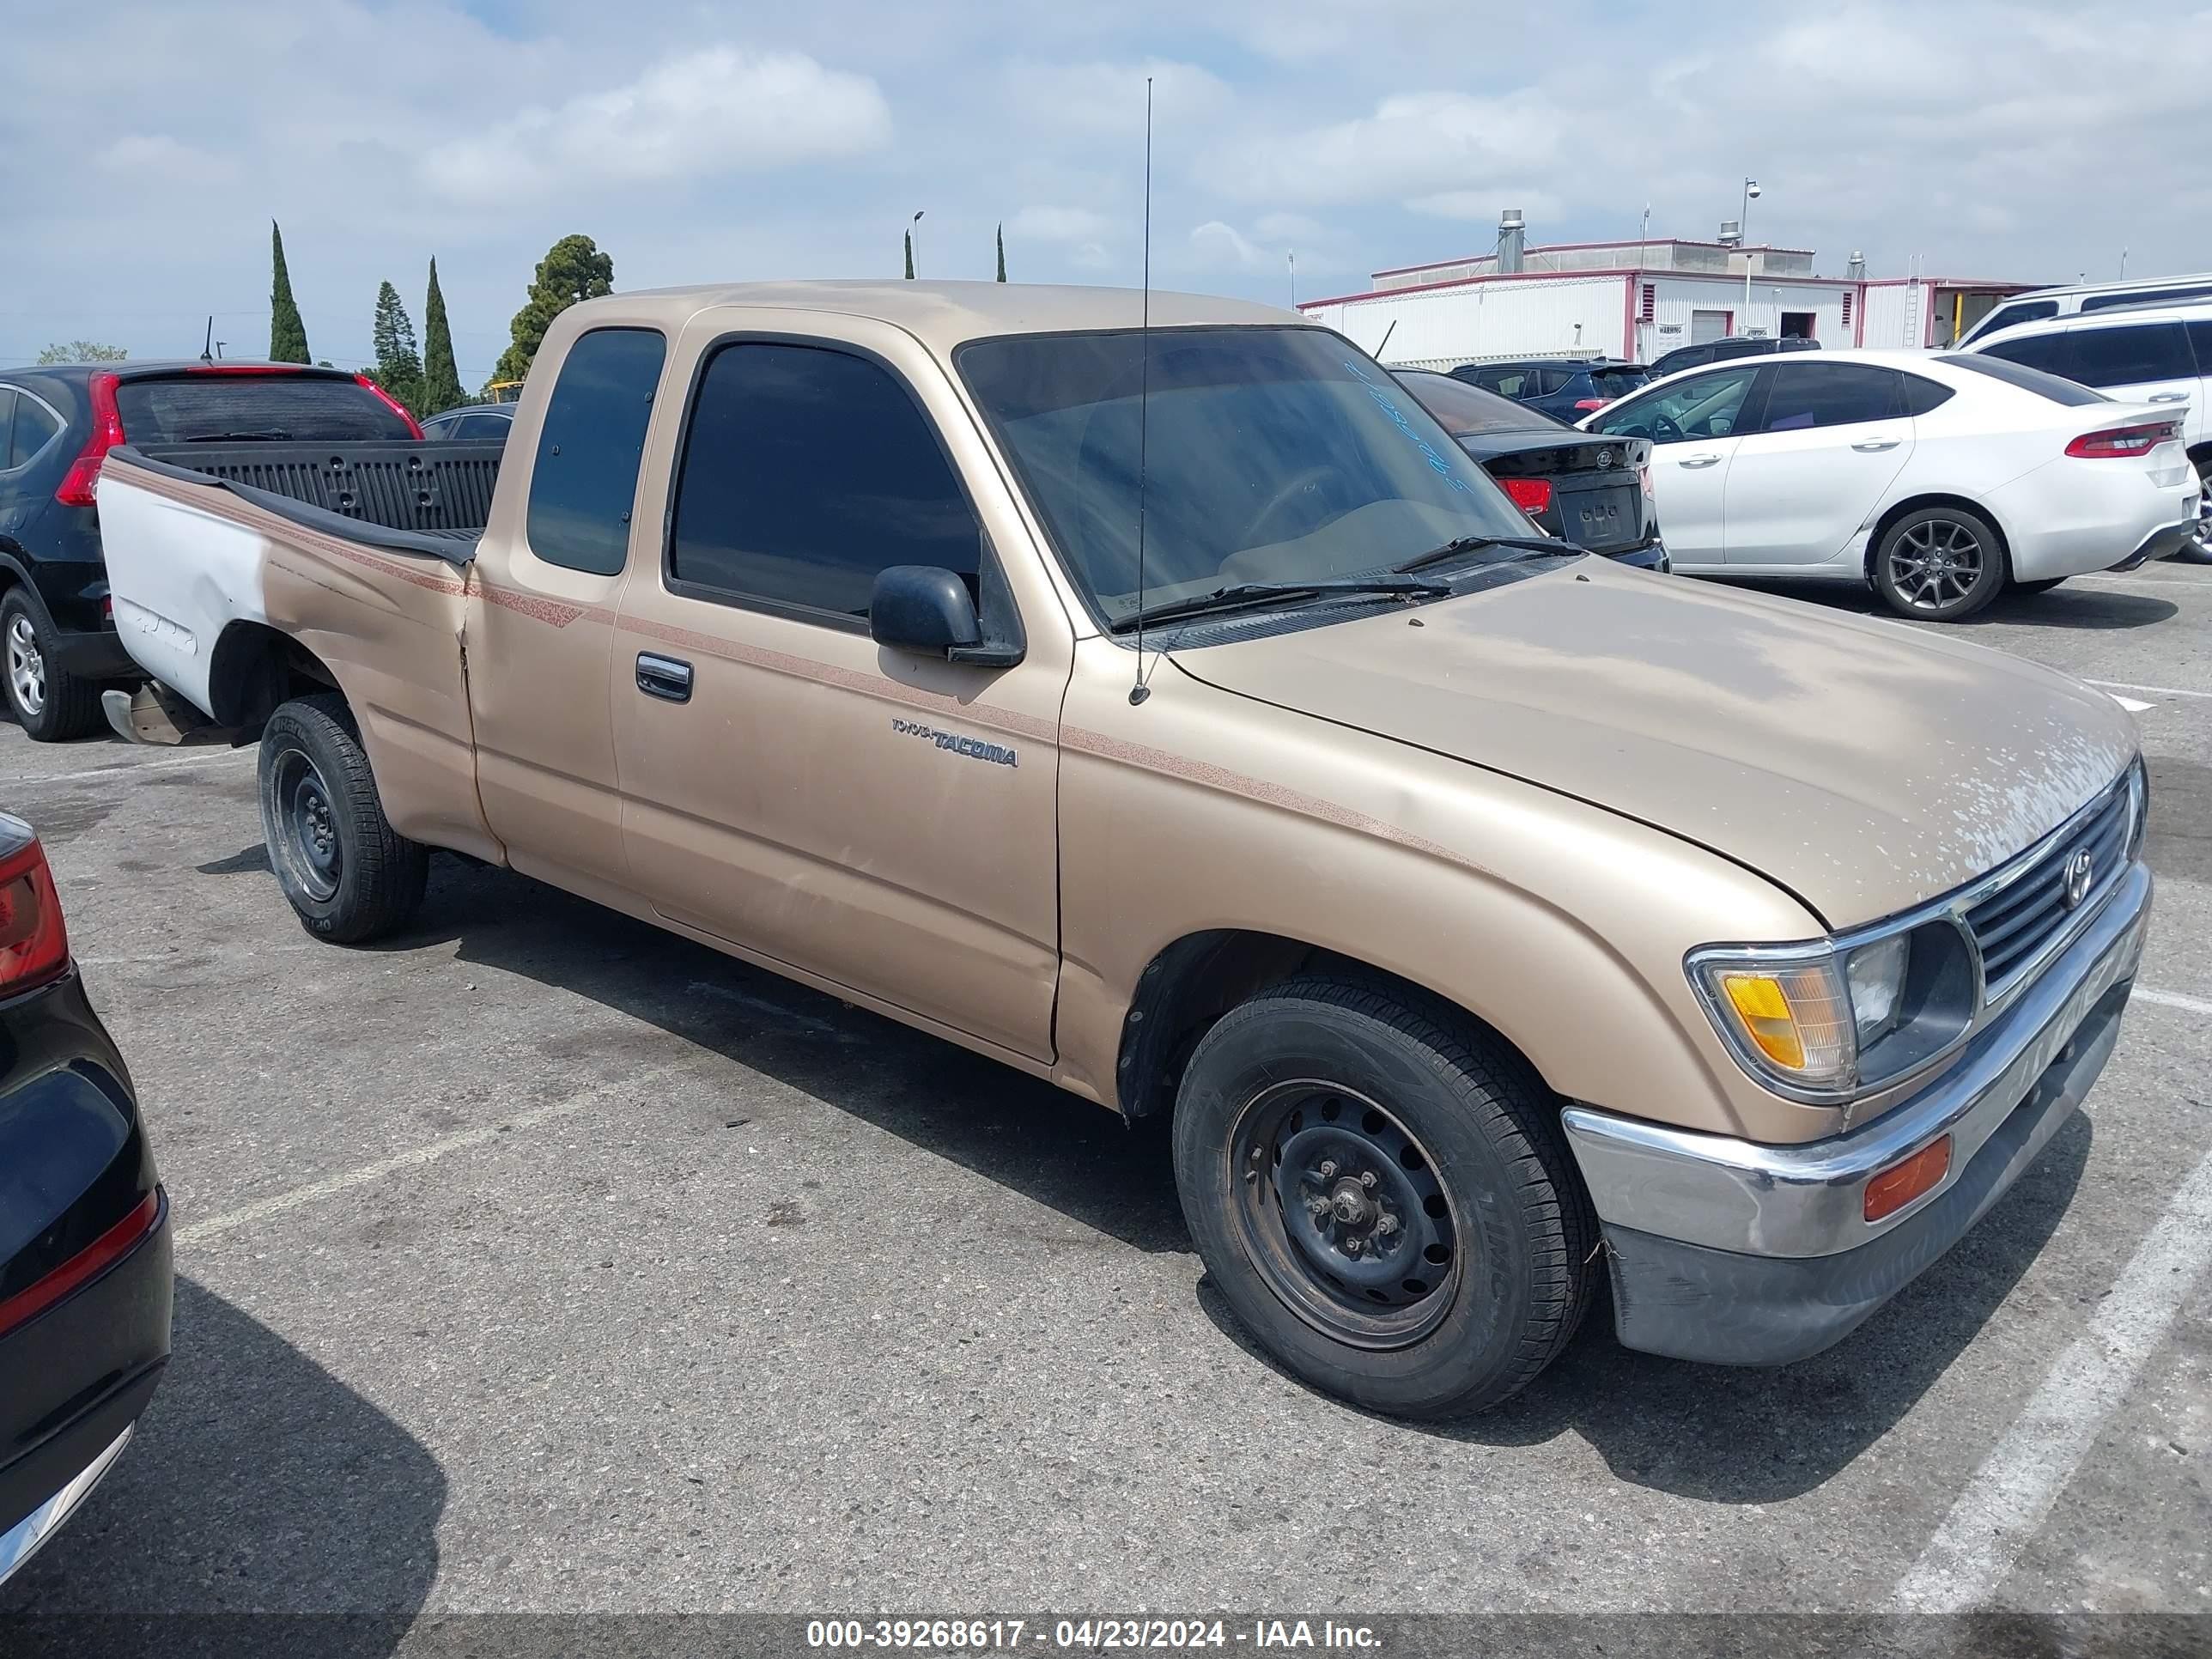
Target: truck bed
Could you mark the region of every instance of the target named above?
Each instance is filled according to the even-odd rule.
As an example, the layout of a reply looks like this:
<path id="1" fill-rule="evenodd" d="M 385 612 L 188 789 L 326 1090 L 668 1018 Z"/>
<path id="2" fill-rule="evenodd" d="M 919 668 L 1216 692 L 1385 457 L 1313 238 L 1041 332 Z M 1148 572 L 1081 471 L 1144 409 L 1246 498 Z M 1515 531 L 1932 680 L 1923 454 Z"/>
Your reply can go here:
<path id="1" fill-rule="evenodd" d="M 289 514 L 291 502 L 364 525 L 471 540 L 487 522 L 504 444 L 496 441 L 437 441 L 182 443 L 137 448 L 131 452 L 146 461 L 219 480 L 270 510 Z"/>

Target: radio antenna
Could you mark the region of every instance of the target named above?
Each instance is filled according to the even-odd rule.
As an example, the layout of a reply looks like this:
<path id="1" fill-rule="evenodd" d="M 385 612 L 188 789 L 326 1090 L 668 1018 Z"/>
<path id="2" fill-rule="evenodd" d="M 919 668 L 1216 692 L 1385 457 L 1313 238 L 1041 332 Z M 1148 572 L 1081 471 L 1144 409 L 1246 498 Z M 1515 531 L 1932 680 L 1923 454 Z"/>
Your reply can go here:
<path id="1" fill-rule="evenodd" d="M 1146 76 L 1143 228 L 1143 264 L 1140 335 L 1139 455 L 1137 498 L 1138 572 L 1136 627 L 1136 676 L 1128 699 L 1132 706 L 1140 705 L 1149 696 L 1144 666 L 1144 612 L 1146 603 L 1146 500 L 1147 459 L 1149 358 L 1149 268 L 1152 153 L 1152 76 Z"/>

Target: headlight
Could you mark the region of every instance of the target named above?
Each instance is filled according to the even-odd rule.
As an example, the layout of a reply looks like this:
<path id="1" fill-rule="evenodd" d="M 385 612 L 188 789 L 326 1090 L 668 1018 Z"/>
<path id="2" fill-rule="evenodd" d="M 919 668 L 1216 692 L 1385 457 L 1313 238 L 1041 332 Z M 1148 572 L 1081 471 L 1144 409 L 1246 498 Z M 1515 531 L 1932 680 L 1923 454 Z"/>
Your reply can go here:
<path id="1" fill-rule="evenodd" d="M 1960 930 L 1946 920 L 1904 931 L 1784 946 L 1716 946 L 1693 951 L 1688 961 L 1689 974 L 1717 1028 L 1745 1068 L 1788 1097 L 1816 1103 L 1836 1103 L 1883 1086 L 1936 1055 L 1964 1035 L 1972 1018 L 1974 986 L 1971 954 Z"/>

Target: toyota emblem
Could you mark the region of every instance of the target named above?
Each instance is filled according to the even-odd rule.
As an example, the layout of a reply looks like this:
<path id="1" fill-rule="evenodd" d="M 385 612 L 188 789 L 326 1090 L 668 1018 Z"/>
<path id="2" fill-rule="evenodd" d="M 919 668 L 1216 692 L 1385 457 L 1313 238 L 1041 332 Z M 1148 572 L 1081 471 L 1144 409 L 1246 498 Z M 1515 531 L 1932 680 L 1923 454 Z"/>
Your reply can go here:
<path id="1" fill-rule="evenodd" d="M 2063 896 L 2066 907 L 2069 910 L 2077 908 L 2087 896 L 2094 882 L 2094 866 L 2087 847 L 2075 848 L 2068 857 L 2063 872 Z"/>

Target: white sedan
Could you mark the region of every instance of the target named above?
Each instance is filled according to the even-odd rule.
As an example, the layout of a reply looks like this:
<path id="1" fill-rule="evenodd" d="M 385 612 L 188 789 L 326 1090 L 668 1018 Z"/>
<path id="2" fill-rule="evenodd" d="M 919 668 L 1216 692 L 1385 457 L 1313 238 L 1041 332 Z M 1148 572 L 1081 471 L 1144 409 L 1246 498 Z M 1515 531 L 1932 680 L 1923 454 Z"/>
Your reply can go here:
<path id="1" fill-rule="evenodd" d="M 2112 401 L 2075 383 L 1986 356 L 1852 350 L 1761 357 L 1684 372 L 1653 383 L 1580 422 L 1595 434 L 1649 438 L 1654 446 L 1650 475 L 1659 522 L 1675 571 L 1702 574 L 1816 578 L 1869 583 L 1899 615 L 1955 621 L 1982 609 L 2008 586 L 2035 592 L 2088 571 L 2129 568 L 2183 546 L 2196 524 L 2201 486 L 2171 407 Z"/>

